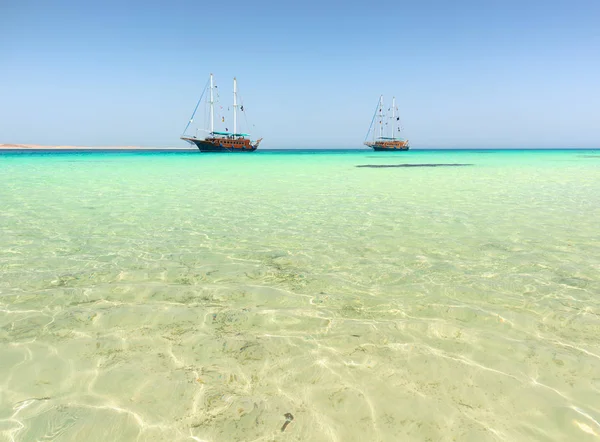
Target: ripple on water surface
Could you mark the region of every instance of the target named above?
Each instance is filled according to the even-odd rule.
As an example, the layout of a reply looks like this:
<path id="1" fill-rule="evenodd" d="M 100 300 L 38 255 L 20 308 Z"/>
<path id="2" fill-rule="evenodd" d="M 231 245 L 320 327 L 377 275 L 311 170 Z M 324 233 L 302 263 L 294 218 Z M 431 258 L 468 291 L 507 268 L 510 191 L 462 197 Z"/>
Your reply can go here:
<path id="1" fill-rule="evenodd" d="M 2 158 L 5 173 L 0 174 L 0 272 L 0 440 L 342 440 L 596 440 L 600 435 L 600 300 L 600 239 L 596 220 L 600 218 L 600 188 L 596 164 L 579 151 L 530 153 L 408 152 L 403 157 L 367 154 L 265 154 L 235 158 L 223 156 L 140 154 L 71 154 Z M 397 167 L 358 169 L 367 155 L 371 165 Z M 413 167 L 426 165 L 470 164 L 466 167 Z"/>

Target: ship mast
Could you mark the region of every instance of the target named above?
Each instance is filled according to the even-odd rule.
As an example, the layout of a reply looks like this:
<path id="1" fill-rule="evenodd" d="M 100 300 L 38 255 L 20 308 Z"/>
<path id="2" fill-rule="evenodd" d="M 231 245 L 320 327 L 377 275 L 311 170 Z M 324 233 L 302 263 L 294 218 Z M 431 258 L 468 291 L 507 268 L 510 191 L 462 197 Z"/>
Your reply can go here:
<path id="1" fill-rule="evenodd" d="M 393 97 L 392 102 L 392 135 L 391 137 L 394 141 L 395 137 L 395 120 L 396 122 L 395 115 L 395 97 Z"/>
<path id="2" fill-rule="evenodd" d="M 383 95 L 380 96 L 379 116 L 379 121 L 380 127 L 379 134 L 379 138 L 382 138 L 383 136 Z"/>
<path id="3" fill-rule="evenodd" d="M 235 135 L 237 132 L 237 117 L 236 113 L 237 105 L 237 82 L 235 77 L 234 76 L 233 83 L 233 135 L 235 139 Z"/>
<path id="4" fill-rule="evenodd" d="M 213 75 L 211 72 L 210 77 L 210 129 L 211 135 L 214 131 L 214 110 L 213 83 Z"/>

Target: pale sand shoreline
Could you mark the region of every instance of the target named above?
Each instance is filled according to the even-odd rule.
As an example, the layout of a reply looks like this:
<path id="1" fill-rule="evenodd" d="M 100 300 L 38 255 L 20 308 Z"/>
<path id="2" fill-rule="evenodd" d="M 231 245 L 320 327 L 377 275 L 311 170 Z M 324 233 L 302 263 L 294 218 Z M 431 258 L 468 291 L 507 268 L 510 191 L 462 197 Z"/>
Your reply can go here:
<path id="1" fill-rule="evenodd" d="M 0 150 L 162 150 L 160 151 L 169 150 L 179 151 L 196 150 L 195 148 L 189 147 L 152 147 L 130 146 L 83 146 L 61 145 L 47 145 L 25 144 L 12 144 L 0 144 Z"/>

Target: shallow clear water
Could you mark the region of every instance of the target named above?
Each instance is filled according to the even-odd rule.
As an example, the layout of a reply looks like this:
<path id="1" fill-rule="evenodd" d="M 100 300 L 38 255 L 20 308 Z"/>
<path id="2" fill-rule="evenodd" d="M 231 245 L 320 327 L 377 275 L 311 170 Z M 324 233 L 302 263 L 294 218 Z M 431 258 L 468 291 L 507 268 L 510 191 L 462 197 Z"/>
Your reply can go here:
<path id="1" fill-rule="evenodd" d="M 116 152 L 0 153 L 0 440 L 106 441 L 253 440 L 352 441 L 443 440 L 598 440 L 600 429 L 600 151 L 411 151 L 403 153 L 343 152 L 258 152 L 246 155 L 208 155 L 196 153 L 120 153 Z M 461 167 L 360 168 L 355 166 L 466 163 Z M 286 412 L 295 417 L 282 433 Z"/>

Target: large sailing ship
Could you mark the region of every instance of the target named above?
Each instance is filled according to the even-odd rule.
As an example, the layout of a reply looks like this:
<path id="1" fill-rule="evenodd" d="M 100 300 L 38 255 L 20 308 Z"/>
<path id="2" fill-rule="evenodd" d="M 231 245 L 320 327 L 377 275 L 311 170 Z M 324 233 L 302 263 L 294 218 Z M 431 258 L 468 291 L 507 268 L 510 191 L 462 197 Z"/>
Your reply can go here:
<path id="1" fill-rule="evenodd" d="M 392 100 L 392 106 L 388 110 L 388 114 L 391 110 L 391 115 L 386 114 L 384 106 L 384 100 L 383 95 L 380 97 L 368 131 L 365 140 L 364 144 L 370 147 L 375 151 L 407 151 L 410 146 L 409 141 L 400 136 L 401 130 L 400 119 L 394 96 Z M 370 135 L 372 135 L 372 139 L 368 140 Z"/>
<path id="2" fill-rule="evenodd" d="M 214 83 L 213 75 L 211 72 L 209 81 L 205 87 L 193 113 L 180 139 L 194 145 L 202 152 L 252 152 L 257 150 L 262 138 L 252 142 L 248 133 L 237 133 L 238 124 L 237 119 L 238 110 L 245 113 L 244 106 L 238 104 L 237 83 L 236 77 L 233 80 L 233 130 L 231 133 L 226 126 L 225 131 L 215 131 L 215 94 L 217 87 Z M 193 120 L 197 110 L 208 87 L 210 92 L 207 103 L 210 109 L 209 129 L 201 129 L 209 134 L 205 137 L 197 137 L 198 128 L 195 135 L 185 135 Z M 221 118 L 221 122 L 226 123 L 224 114 Z"/>

